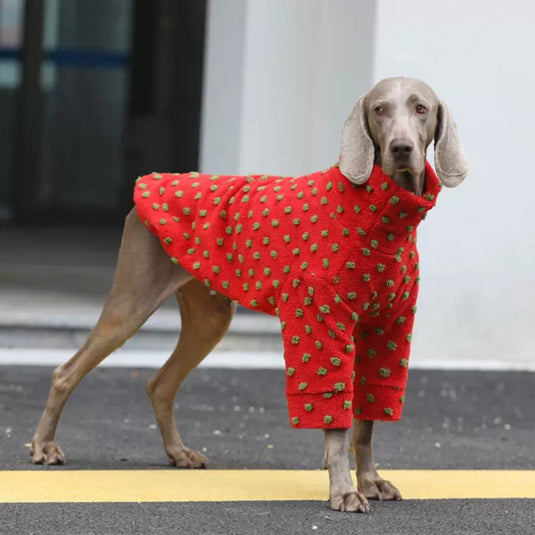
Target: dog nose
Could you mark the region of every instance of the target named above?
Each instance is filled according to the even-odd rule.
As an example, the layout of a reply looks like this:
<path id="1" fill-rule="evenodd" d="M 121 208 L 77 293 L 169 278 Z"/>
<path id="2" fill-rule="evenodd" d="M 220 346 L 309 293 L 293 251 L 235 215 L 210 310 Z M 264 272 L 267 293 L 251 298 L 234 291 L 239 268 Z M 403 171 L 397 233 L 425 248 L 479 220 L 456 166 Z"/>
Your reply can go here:
<path id="1" fill-rule="evenodd" d="M 404 140 L 393 140 L 390 144 L 390 150 L 392 154 L 396 157 L 405 157 L 409 156 L 412 152 L 414 147 L 412 142 Z"/>

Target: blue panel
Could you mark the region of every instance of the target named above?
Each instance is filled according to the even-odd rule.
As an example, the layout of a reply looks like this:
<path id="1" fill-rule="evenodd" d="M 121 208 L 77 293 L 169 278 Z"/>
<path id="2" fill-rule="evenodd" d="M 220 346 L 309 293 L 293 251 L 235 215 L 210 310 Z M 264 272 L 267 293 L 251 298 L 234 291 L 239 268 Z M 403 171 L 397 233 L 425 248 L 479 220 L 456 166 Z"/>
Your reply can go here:
<path id="1" fill-rule="evenodd" d="M 69 66 L 83 68 L 97 68 L 114 69 L 127 67 L 131 58 L 128 54 L 99 50 L 70 49 L 64 48 L 45 51 L 43 59 L 49 60 L 58 66 Z M 22 60 L 22 53 L 21 49 L 15 48 L 0 48 L 0 59 L 11 59 Z"/>

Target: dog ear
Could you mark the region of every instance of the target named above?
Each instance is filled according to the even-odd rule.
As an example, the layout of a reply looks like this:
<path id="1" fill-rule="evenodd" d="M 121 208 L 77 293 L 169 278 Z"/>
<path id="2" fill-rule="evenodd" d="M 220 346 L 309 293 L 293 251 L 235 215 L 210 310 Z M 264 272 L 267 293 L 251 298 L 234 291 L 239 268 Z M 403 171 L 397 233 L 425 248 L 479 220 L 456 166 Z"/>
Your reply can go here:
<path id="1" fill-rule="evenodd" d="M 446 187 L 454 187 L 461 183 L 470 171 L 469 167 L 465 159 L 464 152 L 458 135 L 457 128 L 446 105 L 441 101 L 438 109 L 437 124 L 435 134 L 435 169 L 440 180 Z"/>
<path id="2" fill-rule="evenodd" d="M 369 179 L 372 169 L 374 161 L 374 146 L 370 136 L 368 130 L 364 108 L 364 97 L 362 97 L 354 107 L 351 113 L 345 122 L 342 130 L 341 151 L 339 163 L 339 167 L 342 174 L 352 182 L 356 184 L 361 184 L 365 182 Z"/>

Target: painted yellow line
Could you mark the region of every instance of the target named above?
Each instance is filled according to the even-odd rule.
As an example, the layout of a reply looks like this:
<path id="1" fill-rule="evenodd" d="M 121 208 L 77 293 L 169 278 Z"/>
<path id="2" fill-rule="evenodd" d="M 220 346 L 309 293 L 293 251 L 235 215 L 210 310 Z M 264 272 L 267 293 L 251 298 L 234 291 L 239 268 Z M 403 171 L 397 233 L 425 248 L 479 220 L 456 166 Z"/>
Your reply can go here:
<path id="1" fill-rule="evenodd" d="M 165 470 L 112 470 L 90 471 L 48 470 L 43 471 L 34 470 L 30 471 L 0 471 L 0 503 L 73 502 L 152 502 L 243 501 L 304 500 L 327 500 L 328 480 L 326 471 L 294 470 L 217 470 L 195 471 Z M 488 471 L 480 470 L 384 470 L 382 476 L 393 481 L 400 489 L 405 499 L 535 498 L 535 471 L 495 470 Z"/>

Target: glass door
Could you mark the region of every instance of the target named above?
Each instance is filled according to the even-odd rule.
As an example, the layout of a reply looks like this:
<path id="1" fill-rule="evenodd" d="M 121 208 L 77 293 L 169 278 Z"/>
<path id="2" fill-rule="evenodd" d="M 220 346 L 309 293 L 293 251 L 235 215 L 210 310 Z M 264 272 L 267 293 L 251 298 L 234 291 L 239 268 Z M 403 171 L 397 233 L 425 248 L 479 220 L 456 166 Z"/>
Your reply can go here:
<path id="1" fill-rule="evenodd" d="M 41 86 L 44 94 L 41 204 L 59 211 L 85 210 L 112 211 L 119 201 L 122 178 L 123 138 L 126 121 L 128 89 L 128 67 L 131 38 L 132 0 L 45 0 L 44 35 L 44 56 L 41 71 Z"/>
<path id="2" fill-rule="evenodd" d="M 0 0 L 0 221 L 7 219 L 11 216 L 10 195 L 10 183 L 9 178 L 13 162 L 14 139 L 12 134 L 15 129 L 16 116 L 15 112 L 17 91 L 21 81 L 21 67 L 20 52 L 22 37 L 23 0 Z"/>
<path id="3" fill-rule="evenodd" d="M 135 176 L 154 170 L 190 170 L 196 167 L 198 158 L 206 9 L 206 0 L 0 0 L 0 220 L 14 214 L 16 220 L 26 222 L 119 222 L 132 204 L 132 187 Z"/>

